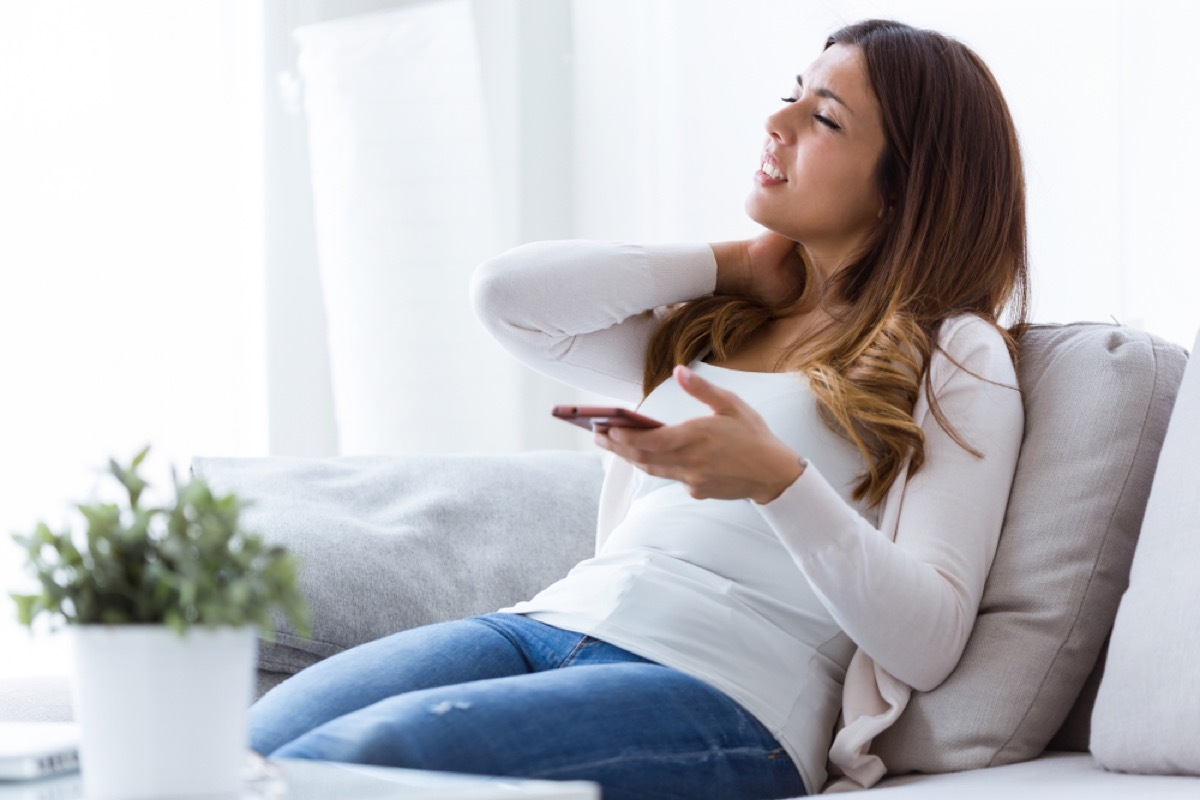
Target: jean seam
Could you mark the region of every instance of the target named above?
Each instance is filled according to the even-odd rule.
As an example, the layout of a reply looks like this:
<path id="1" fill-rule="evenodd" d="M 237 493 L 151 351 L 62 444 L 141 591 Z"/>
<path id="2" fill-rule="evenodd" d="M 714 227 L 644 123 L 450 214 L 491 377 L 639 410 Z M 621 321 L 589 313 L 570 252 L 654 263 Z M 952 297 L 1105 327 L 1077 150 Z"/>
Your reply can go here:
<path id="1" fill-rule="evenodd" d="M 577 657 L 582 649 L 594 639 L 584 634 L 558 666 L 558 668 L 562 668 L 570 666 Z"/>

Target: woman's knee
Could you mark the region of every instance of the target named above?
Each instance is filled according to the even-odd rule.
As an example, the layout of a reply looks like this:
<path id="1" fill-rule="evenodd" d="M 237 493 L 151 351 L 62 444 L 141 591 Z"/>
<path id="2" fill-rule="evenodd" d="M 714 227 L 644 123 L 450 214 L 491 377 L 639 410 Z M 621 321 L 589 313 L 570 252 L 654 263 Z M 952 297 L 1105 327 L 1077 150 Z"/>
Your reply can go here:
<path id="1" fill-rule="evenodd" d="M 298 673 L 268 692 L 249 711 L 250 747 L 267 755 L 321 726 L 392 698 L 433 688 L 521 673 L 529 669 L 524 658 L 502 634 L 474 620 L 461 620 L 404 631 L 336 654 Z"/>

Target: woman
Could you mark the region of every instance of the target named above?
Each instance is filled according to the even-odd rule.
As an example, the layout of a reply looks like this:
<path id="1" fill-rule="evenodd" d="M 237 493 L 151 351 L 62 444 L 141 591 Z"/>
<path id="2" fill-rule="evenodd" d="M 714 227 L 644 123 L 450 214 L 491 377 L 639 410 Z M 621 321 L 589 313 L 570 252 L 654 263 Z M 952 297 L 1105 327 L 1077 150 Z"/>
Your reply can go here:
<path id="1" fill-rule="evenodd" d="M 1025 316 L 1026 280 L 1023 176 L 1014 128 L 996 83 L 978 57 L 958 42 L 892 22 L 869 21 L 837 31 L 767 123 L 765 145 L 746 210 L 766 231 L 748 242 L 649 246 L 554 241 L 522 246 L 480 266 L 472 287 L 480 318 L 519 359 L 564 382 L 626 400 L 667 424 L 659 429 L 598 431 L 595 442 L 610 454 L 601 502 L 596 555 L 530 600 L 494 614 L 403 632 L 323 661 L 267 694 L 251 711 L 251 746 L 265 754 L 600 782 L 606 798 L 784 798 L 822 790 L 829 765 L 853 784 L 870 786 L 884 774 L 869 741 L 898 717 L 912 690 L 931 690 L 949 675 L 966 644 L 997 542 L 1024 424 L 1014 368 L 1015 339 L 996 322 L 1008 305 L 1018 323 Z"/>

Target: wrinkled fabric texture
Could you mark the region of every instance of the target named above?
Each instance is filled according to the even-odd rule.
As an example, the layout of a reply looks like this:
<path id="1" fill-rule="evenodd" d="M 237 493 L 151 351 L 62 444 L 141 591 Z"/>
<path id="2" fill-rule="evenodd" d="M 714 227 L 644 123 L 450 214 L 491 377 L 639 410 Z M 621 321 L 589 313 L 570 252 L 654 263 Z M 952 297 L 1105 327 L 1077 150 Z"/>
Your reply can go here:
<path id="1" fill-rule="evenodd" d="M 601 553 L 576 565 L 567 576 L 524 603 L 501 610 L 528 614 L 562 628 L 592 635 L 707 682 L 739 702 L 779 739 L 801 772 L 806 787 L 820 789 L 827 779 L 827 754 L 839 712 L 845 671 L 855 648 L 765 518 L 749 499 L 695 499 L 680 482 L 638 473 L 639 485 L 627 516 L 604 542 Z M 846 501 L 867 517 L 872 510 L 852 500 L 853 486 L 867 463 L 852 445 L 820 422 L 806 380 L 794 373 L 762 373 L 725 369 L 697 360 L 691 365 L 698 375 L 741 398 L 756 411 L 779 439 L 815 463 Z M 638 410 L 666 424 L 677 424 L 705 413 L 708 409 L 671 380 L 657 386 Z"/>
<path id="2" fill-rule="evenodd" d="M 869 748 L 873 738 L 896 722 L 914 689 L 931 691 L 951 673 L 966 645 L 998 540 L 1022 437 L 1024 416 L 1013 364 L 999 331 L 975 315 L 962 315 L 943 322 L 912 415 L 925 437 L 925 464 L 917 474 L 896 480 L 884 501 L 879 526 L 873 526 L 846 503 L 813 465 L 773 501 L 758 507 L 841 626 L 858 647 L 849 664 L 843 690 L 842 723 L 830 750 L 830 773 L 844 777 L 835 788 L 868 788 L 883 776 L 887 767 Z M 515 248 L 482 264 L 472 277 L 472 299 L 478 318 L 513 355 L 531 367 L 568 384 L 634 404 L 641 400 L 646 349 L 660 322 L 674 304 L 713 293 L 716 283 L 716 258 L 707 243 L 645 245 L 579 241 L 537 242 Z M 598 548 L 627 514 L 636 489 L 635 468 L 621 459 L 609 458 L 596 532 Z M 966 451 L 941 425 L 929 406 L 931 390 L 945 418 L 984 458 Z"/>
<path id="3" fill-rule="evenodd" d="M 293 676 L 260 699 L 249 712 L 249 745 L 263 755 L 491 775 L 560 780 L 587 780 L 600 782 L 605 800 L 781 798 L 803 795 L 800 776 L 781 746 L 757 720 L 729 698 L 700 681 L 592 637 L 567 631 L 518 615 L 497 613 L 413 629 L 343 652 Z"/>

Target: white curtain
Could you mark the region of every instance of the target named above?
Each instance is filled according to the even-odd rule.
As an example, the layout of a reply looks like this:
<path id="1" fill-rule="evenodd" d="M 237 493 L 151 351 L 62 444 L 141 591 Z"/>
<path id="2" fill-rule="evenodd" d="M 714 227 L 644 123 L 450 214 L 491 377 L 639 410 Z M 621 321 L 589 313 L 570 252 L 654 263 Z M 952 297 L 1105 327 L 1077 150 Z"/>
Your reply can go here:
<path id="1" fill-rule="evenodd" d="M 308 129 L 319 262 L 324 296 L 338 437 L 341 453 L 400 453 L 420 451 L 510 449 L 518 445 L 514 429 L 499 422 L 517 414 L 516 372 L 474 319 L 467 304 L 470 270 L 499 247 L 479 61 L 470 2 L 445 0 L 302 27 L 296 31 Z"/>
<path id="2" fill-rule="evenodd" d="M 29 532 L 39 518 L 57 528 L 74 518 L 68 504 L 91 498 L 110 455 L 128 460 L 146 442 L 154 447 L 146 473 L 163 492 L 169 485 L 168 463 L 185 472 L 196 454 L 263 455 L 266 450 L 261 221 L 261 5 L 247 0 L 56 0 L 4 4 L 0 12 L 0 373 L 4 380 L 0 412 L 0 674 L 64 669 L 60 642 L 33 643 L 16 628 L 8 591 L 23 584 L 10 531 Z"/>

